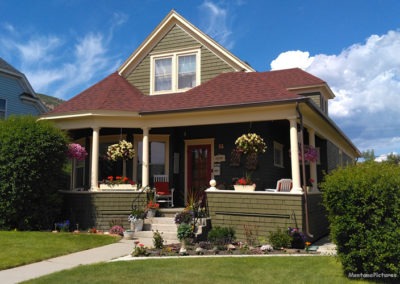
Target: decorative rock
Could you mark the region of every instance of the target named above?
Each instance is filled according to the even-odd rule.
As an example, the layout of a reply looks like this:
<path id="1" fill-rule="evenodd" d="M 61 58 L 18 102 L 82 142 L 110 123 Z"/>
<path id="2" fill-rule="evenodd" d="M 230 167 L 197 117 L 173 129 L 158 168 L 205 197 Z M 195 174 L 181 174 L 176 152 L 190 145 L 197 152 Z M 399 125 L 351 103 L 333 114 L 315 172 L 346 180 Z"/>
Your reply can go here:
<path id="1" fill-rule="evenodd" d="M 195 254 L 202 255 L 203 255 L 205 250 L 206 249 L 200 248 L 202 247 L 197 247 L 195 251 L 197 253 Z"/>
<path id="2" fill-rule="evenodd" d="M 261 246 L 260 250 L 265 252 L 266 251 L 273 251 L 273 247 L 270 245 L 269 244 Z"/>
<path id="3" fill-rule="evenodd" d="M 227 246 L 227 250 L 230 250 L 228 251 L 233 250 L 234 250 L 237 248 L 232 244 L 228 244 Z"/>

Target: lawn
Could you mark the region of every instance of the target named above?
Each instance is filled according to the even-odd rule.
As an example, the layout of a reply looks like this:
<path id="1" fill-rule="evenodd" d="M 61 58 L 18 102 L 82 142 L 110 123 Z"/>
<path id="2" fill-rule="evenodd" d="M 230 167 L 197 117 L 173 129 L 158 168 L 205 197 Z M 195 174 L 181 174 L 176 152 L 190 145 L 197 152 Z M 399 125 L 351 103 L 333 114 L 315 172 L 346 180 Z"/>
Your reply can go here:
<path id="1" fill-rule="evenodd" d="M 0 270 L 6 269 L 47 259 L 54 257 L 88 249 L 113 243 L 119 240 L 118 238 L 106 235 L 84 234 L 62 233 L 38 232 L 0 231 Z"/>
<path id="2" fill-rule="evenodd" d="M 48 275 L 26 283 L 175 283 L 214 283 L 300 283 L 366 283 L 359 281 L 351 281 L 343 276 L 341 265 L 336 258 L 325 256 L 292 256 L 288 257 L 249 257 L 231 258 L 227 257 L 209 258 L 198 258 L 152 259 L 136 261 L 128 261 L 105 263 L 84 266 Z"/>

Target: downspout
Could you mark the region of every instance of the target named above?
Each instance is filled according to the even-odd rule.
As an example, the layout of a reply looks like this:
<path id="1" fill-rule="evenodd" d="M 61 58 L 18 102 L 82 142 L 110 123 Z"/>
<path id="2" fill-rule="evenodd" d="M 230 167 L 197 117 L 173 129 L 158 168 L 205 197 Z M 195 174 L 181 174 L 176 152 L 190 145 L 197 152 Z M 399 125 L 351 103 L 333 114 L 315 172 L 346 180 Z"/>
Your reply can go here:
<path id="1" fill-rule="evenodd" d="M 303 185 L 302 185 L 304 196 L 305 218 L 306 228 L 306 232 L 305 232 L 308 237 L 312 238 L 314 237 L 309 231 L 309 221 L 308 200 L 308 195 L 305 182 L 306 180 L 305 162 L 304 149 L 304 132 L 303 117 L 301 111 L 300 113 L 299 104 L 297 101 L 296 106 L 296 110 L 298 114 L 300 121 L 300 141 L 301 147 L 302 167 L 302 175 Z"/>

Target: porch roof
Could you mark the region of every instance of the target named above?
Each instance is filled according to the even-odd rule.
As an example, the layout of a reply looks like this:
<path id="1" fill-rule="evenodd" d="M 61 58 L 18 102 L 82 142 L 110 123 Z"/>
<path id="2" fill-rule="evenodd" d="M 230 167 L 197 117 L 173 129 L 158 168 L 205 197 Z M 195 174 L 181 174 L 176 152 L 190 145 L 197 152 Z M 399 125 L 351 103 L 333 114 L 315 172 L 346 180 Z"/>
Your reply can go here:
<path id="1" fill-rule="evenodd" d="M 78 112 L 96 110 L 111 110 L 130 111 L 140 113 L 150 113 L 171 111 L 198 110 L 217 107 L 238 106 L 264 103 L 293 101 L 305 98 L 287 90 L 289 88 L 325 85 L 324 81 L 298 68 L 266 72 L 236 72 L 224 73 L 186 92 L 149 96 L 142 93 L 134 86 L 116 72 L 59 106 L 47 115 Z"/>

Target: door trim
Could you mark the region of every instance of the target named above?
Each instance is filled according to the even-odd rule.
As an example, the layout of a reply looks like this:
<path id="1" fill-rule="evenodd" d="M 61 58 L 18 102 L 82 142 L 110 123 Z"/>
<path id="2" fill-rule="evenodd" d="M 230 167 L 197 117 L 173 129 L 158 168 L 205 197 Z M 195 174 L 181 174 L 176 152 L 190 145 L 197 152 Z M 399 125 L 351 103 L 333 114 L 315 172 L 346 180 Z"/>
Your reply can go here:
<path id="1" fill-rule="evenodd" d="M 215 139 L 213 138 L 206 138 L 202 139 L 192 139 L 184 140 L 185 147 L 184 152 L 184 173 L 185 171 L 184 180 L 184 199 L 186 203 L 187 197 L 187 187 L 188 181 L 187 162 L 188 164 L 187 150 L 188 146 L 203 145 L 210 145 L 211 151 L 211 170 L 213 169 L 214 159 L 214 143 Z M 211 173 L 211 179 L 215 178 L 214 177 L 214 175 L 212 171 Z"/>

